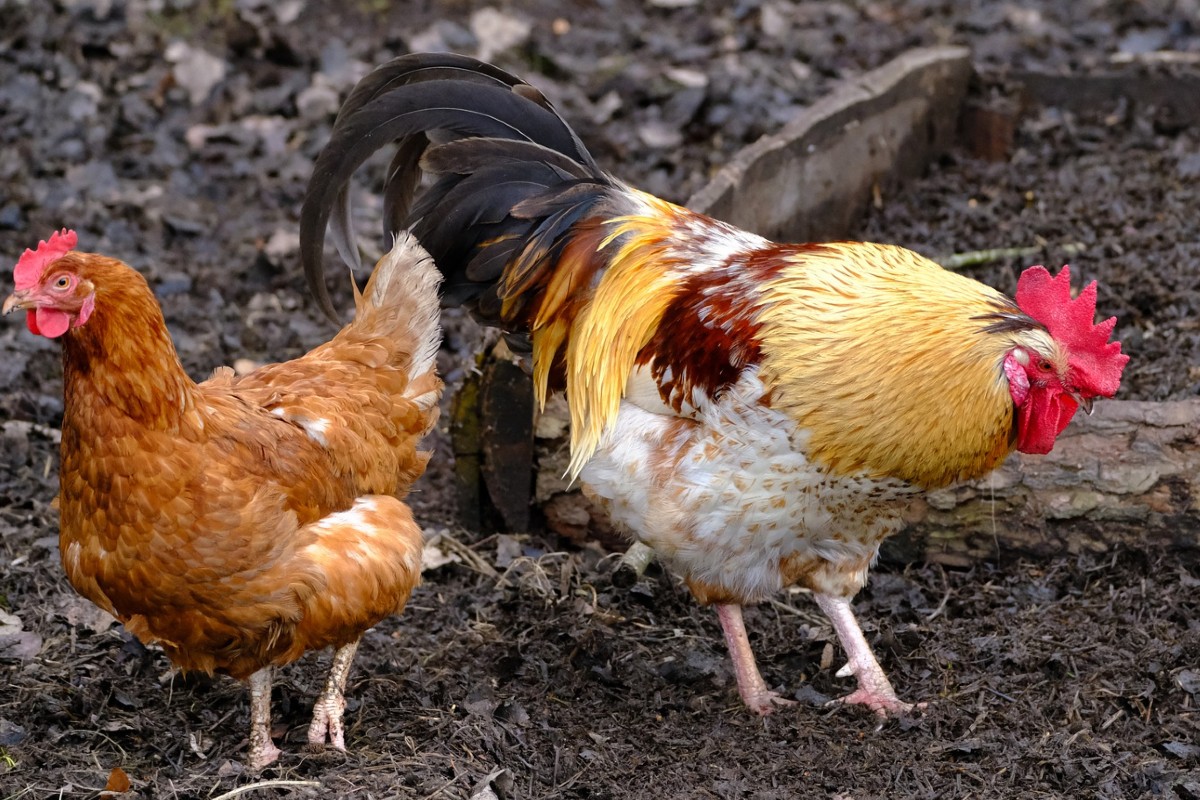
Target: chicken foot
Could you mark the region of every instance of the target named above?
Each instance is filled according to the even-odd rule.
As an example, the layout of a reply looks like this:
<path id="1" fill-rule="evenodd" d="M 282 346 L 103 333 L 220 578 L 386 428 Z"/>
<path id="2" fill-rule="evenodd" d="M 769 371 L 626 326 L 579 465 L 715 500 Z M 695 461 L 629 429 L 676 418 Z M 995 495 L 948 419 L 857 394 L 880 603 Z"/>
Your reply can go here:
<path id="1" fill-rule="evenodd" d="M 345 706 L 344 692 L 352 662 L 357 650 L 358 642 L 354 641 L 335 650 L 325 688 L 314 704 L 313 718 L 308 731 L 309 748 L 324 749 L 326 744 L 339 751 L 345 751 L 344 734 L 345 730 L 343 717 Z"/>
<path id="2" fill-rule="evenodd" d="M 734 604 L 716 604 L 715 608 L 720 621 L 729 653 L 734 669 L 740 695 L 746 706 L 757 714 L 765 716 L 773 712 L 776 706 L 794 705 L 795 701 L 784 698 L 767 687 L 758 669 L 743 622 L 742 606 Z"/>
<path id="3" fill-rule="evenodd" d="M 249 768 L 254 771 L 259 771 L 277 760 L 281 752 L 274 744 L 271 738 L 271 701 L 272 667 L 268 666 L 253 673 L 249 678 L 251 728 L 249 736 L 249 751 L 247 760 Z"/>
<path id="4" fill-rule="evenodd" d="M 816 593 L 815 598 L 818 605 L 830 620 L 848 658 L 847 664 L 837 672 L 838 677 L 856 676 L 859 687 L 853 692 L 841 698 L 831 701 L 829 705 L 865 705 L 881 719 L 925 708 L 927 704 L 923 703 L 915 705 L 899 700 L 889 680 L 874 655 L 853 612 L 848 598 Z"/>

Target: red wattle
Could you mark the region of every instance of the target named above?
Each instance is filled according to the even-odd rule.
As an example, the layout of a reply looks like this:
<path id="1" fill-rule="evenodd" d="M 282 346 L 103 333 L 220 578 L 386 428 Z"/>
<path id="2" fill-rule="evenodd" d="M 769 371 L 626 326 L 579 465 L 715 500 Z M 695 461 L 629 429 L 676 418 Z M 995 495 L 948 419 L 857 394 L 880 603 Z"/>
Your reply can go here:
<path id="1" fill-rule="evenodd" d="M 1067 427 L 1079 406 L 1074 398 L 1060 391 L 1034 387 L 1029 393 L 1025 401 L 1018 409 L 1017 428 L 1018 426 L 1017 448 L 1020 452 L 1034 454 L 1045 454 L 1051 451 L 1059 434 Z"/>
<path id="2" fill-rule="evenodd" d="M 33 325 L 30 329 L 48 338 L 56 338 L 64 334 L 70 327 L 70 316 L 65 312 L 43 308 L 39 308 L 35 310 L 36 318 Z"/>

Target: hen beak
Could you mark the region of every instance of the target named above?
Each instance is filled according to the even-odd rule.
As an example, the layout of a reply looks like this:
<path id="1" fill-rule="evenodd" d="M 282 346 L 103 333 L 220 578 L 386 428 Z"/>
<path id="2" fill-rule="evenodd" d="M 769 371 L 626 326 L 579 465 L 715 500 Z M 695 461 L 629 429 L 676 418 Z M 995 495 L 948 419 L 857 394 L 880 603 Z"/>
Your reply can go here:
<path id="1" fill-rule="evenodd" d="M 7 315 L 16 310 L 33 308 L 34 304 L 28 291 L 16 291 L 5 299 L 0 311 L 3 315 Z"/>

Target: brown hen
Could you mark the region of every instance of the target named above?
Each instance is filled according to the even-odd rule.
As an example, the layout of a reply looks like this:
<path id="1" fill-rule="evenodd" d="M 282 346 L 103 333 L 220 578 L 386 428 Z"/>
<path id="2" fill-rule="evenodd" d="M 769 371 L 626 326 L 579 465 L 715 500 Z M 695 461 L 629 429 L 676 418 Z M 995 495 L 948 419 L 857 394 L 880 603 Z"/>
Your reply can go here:
<path id="1" fill-rule="evenodd" d="M 422 533 L 402 499 L 429 459 L 417 446 L 437 418 L 441 383 L 433 369 L 439 341 L 437 286 L 441 278 L 424 251 L 406 234 L 380 262 L 364 292 L 356 297 L 356 317 L 329 342 L 290 362 L 268 365 L 240 377 L 224 367 L 198 385 L 184 372 L 153 294 L 141 275 L 118 260 L 73 250 L 77 236 L 65 230 L 25 254 L 15 271 L 17 291 L 4 302 L 3 313 L 25 308 L 31 331 L 62 341 L 65 395 L 60 496 L 62 562 L 72 585 L 145 642 L 158 642 L 177 667 L 248 680 L 251 694 L 250 767 L 260 769 L 280 755 L 270 738 L 271 670 L 317 648 L 335 648 L 328 684 L 315 704 L 309 743 L 344 749 L 343 692 L 357 643 L 366 629 L 402 609 L 420 576 Z"/>

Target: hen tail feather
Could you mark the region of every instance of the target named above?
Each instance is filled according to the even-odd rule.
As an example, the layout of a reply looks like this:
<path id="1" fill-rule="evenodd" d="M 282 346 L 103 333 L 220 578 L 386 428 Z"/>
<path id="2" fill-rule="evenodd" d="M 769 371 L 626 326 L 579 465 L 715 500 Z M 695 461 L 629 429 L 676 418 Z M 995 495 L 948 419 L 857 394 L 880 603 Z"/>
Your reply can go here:
<path id="1" fill-rule="evenodd" d="M 393 248 L 380 259 L 364 291 L 356 296 L 356 318 L 350 325 L 358 333 L 380 336 L 402 344 L 409 355 L 407 367 L 410 389 L 408 393 L 420 404 L 416 395 L 425 396 L 434 382 L 435 360 L 441 343 L 440 312 L 438 289 L 442 278 L 431 258 L 410 232 L 402 231 L 396 236 Z M 437 402 L 435 393 L 431 402 Z"/>

